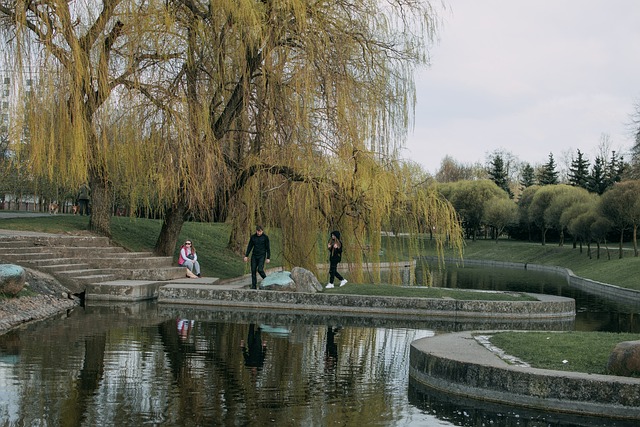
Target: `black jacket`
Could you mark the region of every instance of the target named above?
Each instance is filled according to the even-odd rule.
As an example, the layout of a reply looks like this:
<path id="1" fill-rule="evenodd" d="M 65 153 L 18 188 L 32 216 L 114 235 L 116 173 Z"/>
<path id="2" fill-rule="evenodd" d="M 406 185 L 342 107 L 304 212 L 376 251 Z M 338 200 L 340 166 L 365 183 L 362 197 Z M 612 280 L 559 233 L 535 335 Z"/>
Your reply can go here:
<path id="1" fill-rule="evenodd" d="M 266 259 L 270 259 L 270 244 L 268 236 L 264 233 L 260 236 L 255 232 L 250 238 L 245 254 L 247 258 L 253 249 L 252 257 L 258 258 L 266 255 Z"/>
<path id="2" fill-rule="evenodd" d="M 330 263 L 339 263 L 341 260 L 342 253 L 343 249 L 341 240 L 340 239 L 340 232 L 338 231 L 333 231 L 331 234 L 335 236 L 339 243 L 339 247 L 337 248 L 332 248 L 334 247 L 329 248 L 329 259 Z M 328 242 L 331 243 L 331 241 Z"/>

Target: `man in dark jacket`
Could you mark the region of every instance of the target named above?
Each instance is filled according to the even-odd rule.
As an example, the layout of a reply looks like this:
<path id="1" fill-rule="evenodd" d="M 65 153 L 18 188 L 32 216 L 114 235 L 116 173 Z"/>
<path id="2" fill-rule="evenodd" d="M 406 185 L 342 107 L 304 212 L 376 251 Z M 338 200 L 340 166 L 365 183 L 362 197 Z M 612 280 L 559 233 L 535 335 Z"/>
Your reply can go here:
<path id="1" fill-rule="evenodd" d="M 251 274 L 252 282 L 251 289 L 257 289 L 257 279 L 256 272 L 264 279 L 266 275 L 264 271 L 264 264 L 270 262 L 270 244 L 268 236 L 264 232 L 262 226 L 256 226 L 256 232 L 250 238 L 244 257 L 244 261 L 247 262 L 249 254 L 252 252 L 251 261 Z"/>

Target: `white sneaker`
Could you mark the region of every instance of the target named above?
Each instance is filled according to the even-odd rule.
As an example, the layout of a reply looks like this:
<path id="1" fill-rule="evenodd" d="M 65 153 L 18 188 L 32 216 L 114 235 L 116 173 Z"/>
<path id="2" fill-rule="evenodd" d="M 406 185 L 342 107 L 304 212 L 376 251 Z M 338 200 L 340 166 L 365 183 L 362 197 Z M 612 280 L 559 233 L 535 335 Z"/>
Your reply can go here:
<path id="1" fill-rule="evenodd" d="M 344 280 L 341 280 L 340 285 L 340 287 L 344 286 L 348 281 L 346 279 L 342 279 Z"/>
<path id="2" fill-rule="evenodd" d="M 326 285 L 326 289 L 329 289 L 334 288 L 334 285 L 331 283 L 329 283 Z"/>

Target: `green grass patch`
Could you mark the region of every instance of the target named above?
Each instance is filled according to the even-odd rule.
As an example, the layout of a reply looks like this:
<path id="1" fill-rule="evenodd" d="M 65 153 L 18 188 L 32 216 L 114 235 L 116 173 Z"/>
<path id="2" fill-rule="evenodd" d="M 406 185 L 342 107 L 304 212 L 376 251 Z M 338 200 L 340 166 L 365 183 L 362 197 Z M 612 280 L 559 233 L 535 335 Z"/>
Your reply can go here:
<path id="1" fill-rule="evenodd" d="M 420 298 L 445 298 L 459 300 L 507 301 L 536 301 L 534 297 L 525 294 L 515 293 L 486 292 L 455 289 L 399 286 L 380 284 L 376 285 L 370 284 L 349 284 L 345 286 L 326 290 L 325 293 L 351 295 Z"/>
<path id="2" fill-rule="evenodd" d="M 506 353 L 528 363 L 535 368 L 579 372 L 593 374 L 607 374 L 606 367 L 610 353 L 617 344 L 624 341 L 634 341 L 640 339 L 640 335 L 627 333 L 589 332 L 577 332 L 497 332 L 489 339 L 493 345 L 501 349 Z"/>

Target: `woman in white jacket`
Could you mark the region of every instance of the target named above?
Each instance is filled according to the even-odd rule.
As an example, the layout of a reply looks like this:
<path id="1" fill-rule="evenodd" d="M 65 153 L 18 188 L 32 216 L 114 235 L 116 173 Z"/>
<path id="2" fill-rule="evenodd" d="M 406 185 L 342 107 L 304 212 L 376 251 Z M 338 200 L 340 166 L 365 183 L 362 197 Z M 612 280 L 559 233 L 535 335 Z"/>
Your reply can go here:
<path id="1" fill-rule="evenodd" d="M 184 266 L 187 270 L 187 276 L 192 278 L 201 277 L 200 268 L 199 264 L 197 260 L 197 256 L 196 251 L 191 241 L 188 240 L 181 246 L 179 256 L 178 263 L 180 266 Z"/>

